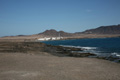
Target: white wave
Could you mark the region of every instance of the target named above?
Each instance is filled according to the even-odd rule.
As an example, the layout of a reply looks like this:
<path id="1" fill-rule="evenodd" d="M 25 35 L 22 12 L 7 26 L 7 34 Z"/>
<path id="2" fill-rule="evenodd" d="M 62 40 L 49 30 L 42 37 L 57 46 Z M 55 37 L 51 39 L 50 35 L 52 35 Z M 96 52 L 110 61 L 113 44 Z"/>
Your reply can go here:
<path id="1" fill-rule="evenodd" d="M 78 46 L 66 45 L 61 45 L 59 46 L 68 47 L 72 47 L 77 48 L 81 48 L 86 50 L 97 49 L 97 47 L 86 47 Z"/>
<path id="2" fill-rule="evenodd" d="M 80 46 L 76 46 L 68 45 L 61 45 L 59 46 L 67 47 L 71 47 L 78 48 L 82 48 Z"/>
<path id="3" fill-rule="evenodd" d="M 68 47 L 80 48 L 84 51 L 75 51 L 78 53 L 84 53 L 82 52 L 87 53 L 95 53 L 93 54 L 99 55 L 100 53 L 94 49 L 97 49 L 97 47 L 84 47 L 78 46 L 66 45 L 61 45 L 59 46 Z M 74 51 L 73 50 L 73 52 L 74 52 Z"/>
<path id="4" fill-rule="evenodd" d="M 81 48 L 89 50 L 93 49 L 97 49 L 97 47 L 83 47 Z"/>
<path id="5" fill-rule="evenodd" d="M 110 54 L 114 56 L 120 57 L 120 54 L 119 54 L 115 52 Z"/>

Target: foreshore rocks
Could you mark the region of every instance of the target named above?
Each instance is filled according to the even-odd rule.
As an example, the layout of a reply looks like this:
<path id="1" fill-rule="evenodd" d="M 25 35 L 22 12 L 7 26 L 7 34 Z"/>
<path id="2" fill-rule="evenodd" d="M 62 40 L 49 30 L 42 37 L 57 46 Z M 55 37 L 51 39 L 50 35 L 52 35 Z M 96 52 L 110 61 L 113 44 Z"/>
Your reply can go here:
<path id="1" fill-rule="evenodd" d="M 120 56 L 113 55 L 115 56 L 111 55 L 109 56 L 105 57 L 107 56 L 102 57 L 104 56 L 98 56 L 95 58 L 107 60 L 115 62 L 120 63 Z"/>
<path id="2" fill-rule="evenodd" d="M 53 47 L 57 55 L 58 54 L 64 54 L 65 56 L 76 57 L 83 57 L 96 56 L 96 54 L 86 52 L 82 52 L 85 51 L 81 48 L 70 47 L 58 46 L 49 45 L 47 46 L 52 48 Z"/>
<path id="3" fill-rule="evenodd" d="M 0 42 L 0 52 L 5 53 L 20 53 L 18 52 L 24 53 L 28 53 L 33 52 L 31 53 L 39 52 L 43 52 L 46 45 L 46 44 L 38 42 Z"/>
<path id="4" fill-rule="evenodd" d="M 119 57 L 115 55 L 113 55 L 115 56 L 111 55 L 107 57 L 106 56 L 102 57 L 104 56 L 99 56 L 96 54 L 88 52 L 84 52 L 84 49 L 80 48 L 70 47 L 58 46 L 48 45 L 46 46 L 50 48 L 50 51 L 47 52 L 53 51 L 51 52 L 54 53 L 57 55 L 67 56 L 74 57 L 94 57 L 95 58 L 107 60 L 115 62 L 120 63 L 120 57 Z"/>
<path id="5" fill-rule="evenodd" d="M 69 53 L 69 56 L 76 57 L 85 57 L 96 56 L 95 54 L 91 53 L 83 53 L 85 52 L 81 53 L 76 53 L 72 52 L 74 53 Z"/>
<path id="6" fill-rule="evenodd" d="M 58 56 L 65 56 L 78 57 L 82 57 L 95 56 L 95 54 L 89 53 L 84 53 L 82 51 L 84 51 L 80 48 L 70 47 L 59 46 L 47 45 L 43 43 L 37 42 L 1 42 L 0 45 L 0 52 L 9 53 L 20 53 L 18 52 L 25 53 L 35 53 L 33 54 L 40 52 L 47 52 L 53 55 Z M 80 50 L 82 52 L 82 53 L 79 53 Z"/>
<path id="7" fill-rule="evenodd" d="M 111 56 L 106 57 L 106 60 L 108 60 L 120 63 L 120 56 L 113 55 L 109 55 Z"/>
<path id="8" fill-rule="evenodd" d="M 108 60 L 120 63 L 120 56 L 116 56 L 115 54 L 113 55 L 109 55 L 111 56 L 105 57 L 99 56 L 93 53 L 87 52 L 83 52 L 85 51 L 81 48 L 69 47 L 59 46 L 47 45 L 43 43 L 37 42 L 0 42 L 0 53 L 25 53 L 32 54 L 30 53 L 35 54 L 37 54 L 35 53 L 40 54 L 46 52 L 51 55 L 62 57 L 95 57 L 95 58 Z"/>

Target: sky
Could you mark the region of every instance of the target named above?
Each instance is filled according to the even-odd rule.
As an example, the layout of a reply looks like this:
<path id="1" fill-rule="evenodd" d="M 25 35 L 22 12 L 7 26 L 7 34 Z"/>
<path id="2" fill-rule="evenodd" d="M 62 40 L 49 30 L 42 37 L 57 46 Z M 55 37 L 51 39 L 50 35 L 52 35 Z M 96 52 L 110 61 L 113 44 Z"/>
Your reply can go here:
<path id="1" fill-rule="evenodd" d="M 27 35 L 36 34 L 44 31 L 50 29 L 55 29 L 58 31 L 62 30 L 66 32 L 74 33 L 75 32 L 80 32 L 89 29 L 96 28 L 101 26 L 114 25 L 120 24 L 120 0 L 0 0 L 0 36 L 6 36 L 23 35 Z"/>

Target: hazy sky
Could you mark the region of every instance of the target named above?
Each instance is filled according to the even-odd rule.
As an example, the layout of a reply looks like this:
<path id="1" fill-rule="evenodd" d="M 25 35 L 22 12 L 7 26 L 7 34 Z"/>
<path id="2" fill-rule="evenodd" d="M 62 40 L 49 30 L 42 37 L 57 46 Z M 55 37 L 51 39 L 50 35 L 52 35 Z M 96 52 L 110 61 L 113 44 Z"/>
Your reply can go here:
<path id="1" fill-rule="evenodd" d="M 98 27 L 104 25 L 104 26 L 109 25 L 115 25 L 120 24 L 120 0 L 0 0 L 0 36 L 7 36 L 23 34 L 25 35 L 34 34 L 42 32 L 47 29 L 51 29 L 62 30 L 68 32 L 77 32 L 84 31 L 84 30 Z"/>

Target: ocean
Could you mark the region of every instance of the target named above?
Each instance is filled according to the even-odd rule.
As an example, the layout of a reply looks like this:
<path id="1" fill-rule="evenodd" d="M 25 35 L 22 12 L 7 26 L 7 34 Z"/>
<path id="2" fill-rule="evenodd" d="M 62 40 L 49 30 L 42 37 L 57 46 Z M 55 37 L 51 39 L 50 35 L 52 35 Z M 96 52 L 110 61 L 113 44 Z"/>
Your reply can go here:
<path id="1" fill-rule="evenodd" d="M 90 52 L 96 54 L 100 56 L 105 56 L 106 57 L 111 55 L 118 56 L 120 57 L 120 38 L 92 38 L 90 39 L 77 39 L 67 40 L 63 40 L 49 41 L 44 41 L 42 42 L 47 44 L 54 45 L 63 46 L 72 47 L 83 48 L 84 50 L 84 52 Z"/>

